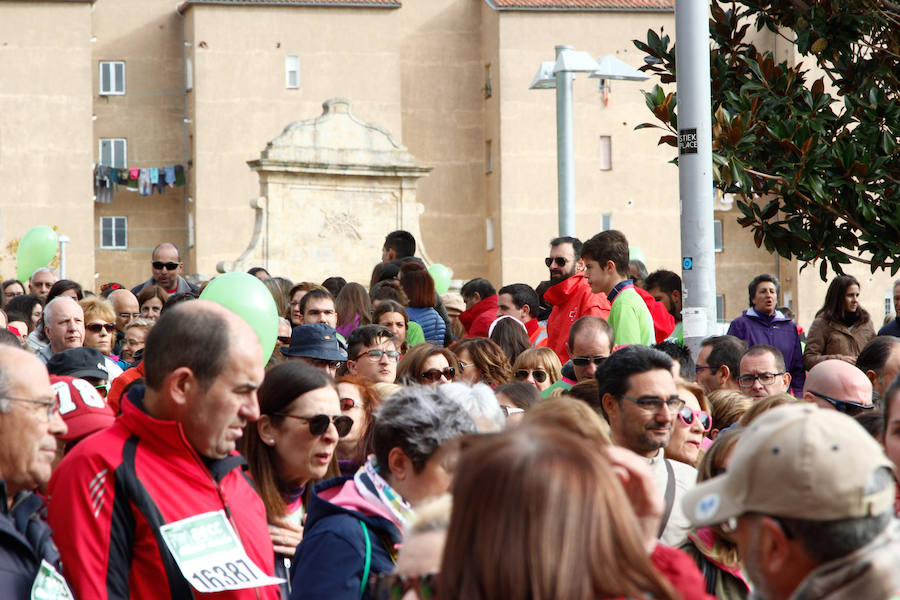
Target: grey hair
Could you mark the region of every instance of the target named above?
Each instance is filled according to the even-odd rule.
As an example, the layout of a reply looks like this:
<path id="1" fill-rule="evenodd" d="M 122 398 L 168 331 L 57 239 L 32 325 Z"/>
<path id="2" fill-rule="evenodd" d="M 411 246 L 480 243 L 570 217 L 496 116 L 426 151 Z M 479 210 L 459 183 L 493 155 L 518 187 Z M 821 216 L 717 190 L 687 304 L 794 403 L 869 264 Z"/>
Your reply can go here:
<path id="1" fill-rule="evenodd" d="M 374 449 L 377 463 L 384 474 L 389 474 L 388 455 L 394 447 L 400 448 L 412 462 L 414 471 L 418 473 L 422 471 L 430 457 L 445 443 L 466 434 L 478 432 L 475 424 L 468 412 L 457 402 L 433 388 L 422 386 L 408 386 L 393 394 L 375 414 L 374 439 Z"/>
<path id="2" fill-rule="evenodd" d="M 155 323 L 154 321 L 149 319 L 143 318 L 136 318 L 126 324 L 123 330 L 126 334 L 129 329 L 134 328 L 142 328 L 148 331 Z"/>
<path id="3" fill-rule="evenodd" d="M 456 401 L 464 407 L 478 427 L 480 433 L 486 433 L 500 431 L 505 427 L 506 420 L 495 394 L 490 387 L 482 383 L 477 383 L 472 386 L 462 382 L 453 382 L 444 385 L 438 386 L 437 391 Z"/>
<path id="4" fill-rule="evenodd" d="M 56 276 L 55 272 L 51 268 L 47 267 L 42 267 L 35 270 L 32 274 L 29 279 L 29 283 L 33 283 L 35 275 L 40 273 L 47 272 L 51 273 L 55 278 Z"/>
<path id="5" fill-rule="evenodd" d="M 279 317 L 279 323 L 282 324 L 287 325 L 287 326 L 292 328 L 292 326 L 289 320 L 283 317 Z"/>
<path id="6" fill-rule="evenodd" d="M 827 521 L 819 521 L 779 517 L 779 521 L 784 525 L 789 533 L 798 539 L 807 555 L 820 565 L 849 555 L 866 545 L 887 529 L 893 517 L 893 503 L 883 513 L 871 516 Z M 880 467 L 872 473 L 865 491 L 865 495 L 875 494 L 895 485 L 893 474 L 885 467 Z"/>
<path id="7" fill-rule="evenodd" d="M 54 305 L 60 302 L 71 301 L 77 304 L 79 303 L 77 301 L 68 296 L 57 296 L 44 306 L 42 314 L 42 318 L 44 325 L 48 328 L 53 319 Z"/>

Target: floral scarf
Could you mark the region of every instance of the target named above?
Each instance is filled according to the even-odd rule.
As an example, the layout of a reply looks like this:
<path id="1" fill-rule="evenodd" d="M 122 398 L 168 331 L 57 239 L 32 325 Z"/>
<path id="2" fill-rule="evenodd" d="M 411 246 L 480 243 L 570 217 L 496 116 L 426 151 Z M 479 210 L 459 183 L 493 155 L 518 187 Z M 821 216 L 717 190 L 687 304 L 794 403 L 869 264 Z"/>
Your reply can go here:
<path id="1" fill-rule="evenodd" d="M 387 482 L 377 471 L 379 467 L 376 464 L 374 455 L 370 455 L 353 477 L 357 490 L 362 497 L 372 503 L 383 505 L 389 510 L 396 524 L 403 530 L 411 521 L 415 514 L 412 508 Z"/>

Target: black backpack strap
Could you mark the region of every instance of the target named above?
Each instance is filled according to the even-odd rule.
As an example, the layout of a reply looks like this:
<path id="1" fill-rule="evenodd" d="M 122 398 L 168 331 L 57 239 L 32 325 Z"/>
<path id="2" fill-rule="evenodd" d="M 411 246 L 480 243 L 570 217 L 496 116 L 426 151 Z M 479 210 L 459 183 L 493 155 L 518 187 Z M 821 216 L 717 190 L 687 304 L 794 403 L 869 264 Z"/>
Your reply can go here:
<path id="1" fill-rule="evenodd" d="M 662 537 L 673 509 L 675 497 L 676 480 L 673 468 L 669 460 L 664 458 L 663 460 L 667 470 L 667 483 L 665 493 L 665 506 L 664 510 L 658 531 L 658 538 Z"/>

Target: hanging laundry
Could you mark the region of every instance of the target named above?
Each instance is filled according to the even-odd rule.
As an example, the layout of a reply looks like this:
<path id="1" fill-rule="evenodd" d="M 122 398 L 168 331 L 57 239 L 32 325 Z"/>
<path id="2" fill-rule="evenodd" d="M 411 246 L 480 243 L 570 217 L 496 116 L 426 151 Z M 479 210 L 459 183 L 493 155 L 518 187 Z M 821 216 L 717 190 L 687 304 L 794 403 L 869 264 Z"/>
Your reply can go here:
<path id="1" fill-rule="evenodd" d="M 139 177 L 139 169 L 137 168 L 131 168 L 129 174 L 130 172 L 130 179 L 133 180 L 137 180 Z"/>
<path id="2" fill-rule="evenodd" d="M 157 183 L 153 184 L 153 186 L 156 190 L 158 194 L 163 194 L 165 189 L 166 185 L 163 178 L 159 178 L 159 180 Z"/>
<path id="3" fill-rule="evenodd" d="M 118 177 L 118 183 L 122 184 L 127 185 L 129 180 L 129 170 L 124 168 L 120 169 L 117 169 Z"/>
<path id="4" fill-rule="evenodd" d="M 183 165 L 177 165 L 174 167 L 175 173 L 175 185 L 180 187 L 185 185 L 186 182 L 185 177 L 185 170 Z"/>
<path id="5" fill-rule="evenodd" d="M 138 191 L 141 196 L 148 196 L 152 193 L 150 181 L 149 169 L 145 168 L 140 169 L 138 181 Z"/>
<path id="6" fill-rule="evenodd" d="M 159 180 L 159 169 L 157 168 L 150 168 L 149 171 L 150 183 L 153 184 L 157 184 Z"/>
<path id="7" fill-rule="evenodd" d="M 175 166 L 167 166 L 164 168 L 165 172 L 165 182 L 171 187 L 175 184 Z"/>

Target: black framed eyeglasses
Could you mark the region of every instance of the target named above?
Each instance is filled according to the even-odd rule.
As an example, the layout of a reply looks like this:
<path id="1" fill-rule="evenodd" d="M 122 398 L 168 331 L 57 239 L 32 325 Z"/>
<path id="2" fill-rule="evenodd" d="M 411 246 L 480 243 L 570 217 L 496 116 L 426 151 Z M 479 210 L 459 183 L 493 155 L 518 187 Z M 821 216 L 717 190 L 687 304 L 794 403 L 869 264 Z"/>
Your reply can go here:
<path id="1" fill-rule="evenodd" d="M 369 577 L 368 590 L 371 597 L 375 600 L 401 600 L 408 591 L 414 590 L 421 600 L 432 600 L 437 597 L 436 592 L 436 583 L 437 575 L 433 573 L 415 576 L 409 576 L 393 573 L 382 573 Z"/>
<path id="2" fill-rule="evenodd" d="M 351 417 L 344 415 L 332 415 L 320 414 L 312 416 L 303 416 L 284 413 L 272 413 L 277 416 L 302 420 L 307 422 L 311 434 L 315 436 L 320 436 L 324 434 L 332 422 L 335 426 L 339 437 L 344 437 L 349 433 L 353 425 L 353 421 Z"/>
<path id="3" fill-rule="evenodd" d="M 826 401 L 834 407 L 837 411 L 850 416 L 855 416 L 864 411 L 874 409 L 874 404 L 866 405 L 853 402 L 836 399 L 826 395 L 809 390 L 805 390 L 809 393 L 816 397 Z"/>
<path id="4" fill-rule="evenodd" d="M 169 271 L 173 271 L 177 269 L 181 264 L 177 262 L 171 262 L 153 261 L 152 265 L 154 269 L 159 270 L 165 269 Z"/>
<path id="5" fill-rule="evenodd" d="M 376 361 L 380 360 L 382 356 L 386 356 L 391 360 L 395 362 L 399 360 L 400 354 L 398 351 L 392 350 L 370 349 L 359 354 L 354 360 L 359 360 L 360 358 L 367 357 Z"/>
<path id="6" fill-rule="evenodd" d="M 558 267 L 563 267 L 569 262 L 568 258 L 560 256 L 555 257 L 545 257 L 545 266 L 550 267 L 554 264 Z"/>
<path id="7" fill-rule="evenodd" d="M 624 395 L 621 397 L 634 403 L 639 407 L 645 410 L 653 412 L 658 412 L 664 406 L 672 413 L 678 413 L 685 405 L 685 401 L 677 395 L 673 395 L 666 398 L 662 398 L 658 396 L 650 395 L 646 395 L 635 398 L 635 397 Z"/>
<path id="8" fill-rule="evenodd" d="M 595 356 L 584 356 L 572 357 L 572 361 L 574 366 L 581 367 L 586 367 L 589 363 L 593 362 L 594 365 L 599 366 L 608 358 L 608 355 L 597 355 Z"/>
<path id="9" fill-rule="evenodd" d="M 780 372 L 774 373 L 765 372 L 754 375 L 748 374 L 739 376 L 737 379 L 740 387 L 745 388 L 753 387 L 754 381 L 759 380 L 760 384 L 766 386 L 771 385 L 775 382 L 777 377 L 784 375 L 787 372 Z"/>
<path id="10" fill-rule="evenodd" d="M 539 369 L 533 370 L 522 369 L 515 371 L 514 376 L 517 380 L 525 381 L 531 375 L 534 380 L 538 383 L 542 383 L 546 381 L 548 377 L 548 375 L 546 371 Z"/>
<path id="11" fill-rule="evenodd" d="M 441 377 L 445 377 L 448 381 L 453 379 L 456 370 L 452 367 L 448 367 L 443 369 L 430 369 L 420 374 L 420 378 L 434 383 L 440 381 Z"/>

